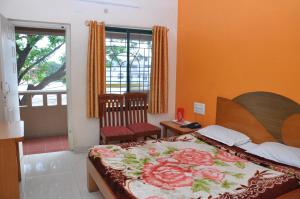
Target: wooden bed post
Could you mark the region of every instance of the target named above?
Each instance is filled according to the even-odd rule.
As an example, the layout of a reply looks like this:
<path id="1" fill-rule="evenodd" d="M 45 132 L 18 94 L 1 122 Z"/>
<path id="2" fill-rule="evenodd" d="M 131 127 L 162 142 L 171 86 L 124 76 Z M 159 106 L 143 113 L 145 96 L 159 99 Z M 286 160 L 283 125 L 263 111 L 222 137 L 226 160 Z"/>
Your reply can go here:
<path id="1" fill-rule="evenodd" d="M 87 187 L 89 192 L 95 192 L 99 190 L 97 185 L 93 178 L 92 179 L 91 175 L 87 169 Z"/>
<path id="2" fill-rule="evenodd" d="M 105 181 L 94 166 L 90 159 L 88 157 L 87 160 L 87 187 L 90 192 L 95 192 L 99 190 L 102 195 L 105 199 L 117 199 L 117 198 L 114 193 L 106 183 Z"/>

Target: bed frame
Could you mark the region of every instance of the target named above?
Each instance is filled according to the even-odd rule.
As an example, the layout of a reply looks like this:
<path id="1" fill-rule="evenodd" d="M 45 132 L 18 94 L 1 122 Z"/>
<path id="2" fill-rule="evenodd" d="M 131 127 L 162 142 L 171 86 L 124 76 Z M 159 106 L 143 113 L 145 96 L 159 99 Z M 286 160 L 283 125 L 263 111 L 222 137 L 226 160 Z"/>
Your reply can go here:
<path id="1" fill-rule="evenodd" d="M 117 199 L 117 198 L 113 192 L 107 184 L 103 178 L 97 170 L 89 158 L 87 158 L 87 186 L 89 191 L 91 192 L 95 192 L 99 190 L 105 199 Z"/>
<path id="2" fill-rule="evenodd" d="M 268 141 L 277 141 L 291 146 L 300 147 L 300 105 L 288 98 L 277 94 L 266 92 L 251 92 L 238 96 L 232 100 L 220 97 L 217 98 L 216 124 L 242 132 L 249 136 L 254 143 L 260 143 Z"/>
<path id="3" fill-rule="evenodd" d="M 280 95 L 268 92 L 252 92 L 243 94 L 233 99 L 232 100 L 220 97 L 217 98 L 217 103 L 216 124 L 242 132 L 246 134 L 256 143 L 260 143 L 268 141 L 277 141 L 291 146 L 300 147 L 300 105 L 290 99 Z M 92 163 L 88 157 L 87 159 L 87 185 L 90 192 L 98 191 L 99 189 L 105 199 L 117 199 L 116 196 Z M 298 199 L 300 195 L 300 188 L 279 197 L 278 199 Z"/>

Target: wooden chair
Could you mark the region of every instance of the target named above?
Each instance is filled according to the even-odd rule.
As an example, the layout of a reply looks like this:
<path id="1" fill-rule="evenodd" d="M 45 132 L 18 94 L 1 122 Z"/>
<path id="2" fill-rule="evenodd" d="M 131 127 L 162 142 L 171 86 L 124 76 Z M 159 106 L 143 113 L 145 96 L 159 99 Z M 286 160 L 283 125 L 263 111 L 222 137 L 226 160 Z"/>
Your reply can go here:
<path id="1" fill-rule="evenodd" d="M 160 138 L 161 134 L 161 130 L 160 128 L 149 123 L 148 124 L 147 117 L 147 108 L 148 110 L 147 101 L 147 94 L 145 93 L 127 93 L 123 96 L 125 96 L 125 100 L 126 126 L 134 133 L 135 137 L 145 137 L 143 138 L 150 137 L 156 134 L 157 138 Z"/>
<path id="2" fill-rule="evenodd" d="M 100 144 L 106 144 L 111 141 L 129 141 L 133 139 L 133 132 L 127 128 L 125 127 L 124 118 L 124 99 L 123 95 L 115 94 L 104 94 L 99 96 L 99 102 L 100 124 Z"/>

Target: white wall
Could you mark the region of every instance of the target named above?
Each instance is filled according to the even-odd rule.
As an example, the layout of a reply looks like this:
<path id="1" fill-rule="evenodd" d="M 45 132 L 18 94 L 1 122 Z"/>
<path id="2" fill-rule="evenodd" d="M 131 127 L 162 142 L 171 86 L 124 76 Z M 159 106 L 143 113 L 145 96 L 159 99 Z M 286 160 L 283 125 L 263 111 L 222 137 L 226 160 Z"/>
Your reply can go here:
<path id="1" fill-rule="evenodd" d="M 178 0 L 106 0 L 106 2 L 121 3 L 133 6 L 129 7 L 123 7 L 115 5 L 103 5 L 92 3 L 98 0 L 86 0 L 86 2 L 77 0 L 0 0 L 0 13 L 9 18 L 27 20 L 49 22 L 67 23 L 71 25 L 71 81 L 70 86 L 71 90 L 71 98 L 72 104 L 71 123 L 71 128 L 75 149 L 81 149 L 98 143 L 99 137 L 98 121 L 86 118 L 86 95 L 87 91 L 86 86 L 86 65 L 87 49 L 88 29 L 85 25 L 85 20 L 94 19 L 99 21 L 103 21 L 107 24 L 112 25 L 139 27 L 150 28 L 154 25 L 161 25 L 166 26 L 170 29 L 169 34 L 169 59 L 170 63 L 169 72 L 169 113 L 157 116 L 149 116 L 149 121 L 155 124 L 162 120 L 173 118 L 175 114 L 176 51 L 177 33 L 177 24 Z M 104 13 L 104 9 L 108 9 L 108 13 Z"/>

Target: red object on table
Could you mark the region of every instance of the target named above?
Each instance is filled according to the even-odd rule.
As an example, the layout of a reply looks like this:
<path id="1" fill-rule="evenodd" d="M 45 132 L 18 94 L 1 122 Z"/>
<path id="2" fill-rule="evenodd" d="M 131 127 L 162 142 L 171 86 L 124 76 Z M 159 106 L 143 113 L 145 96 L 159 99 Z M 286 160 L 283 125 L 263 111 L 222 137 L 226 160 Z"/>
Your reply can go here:
<path id="1" fill-rule="evenodd" d="M 184 108 L 177 108 L 176 117 L 177 122 L 183 122 L 184 120 Z"/>

